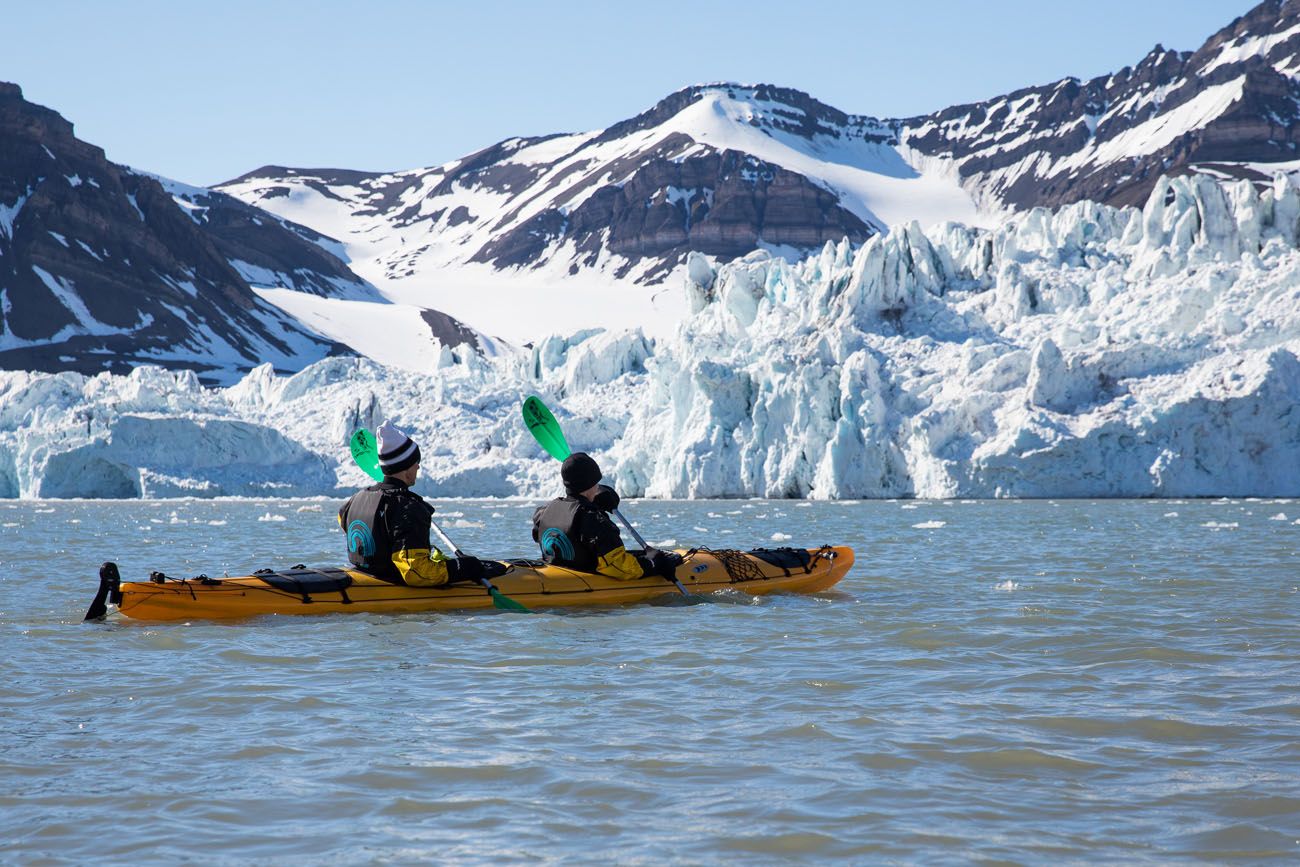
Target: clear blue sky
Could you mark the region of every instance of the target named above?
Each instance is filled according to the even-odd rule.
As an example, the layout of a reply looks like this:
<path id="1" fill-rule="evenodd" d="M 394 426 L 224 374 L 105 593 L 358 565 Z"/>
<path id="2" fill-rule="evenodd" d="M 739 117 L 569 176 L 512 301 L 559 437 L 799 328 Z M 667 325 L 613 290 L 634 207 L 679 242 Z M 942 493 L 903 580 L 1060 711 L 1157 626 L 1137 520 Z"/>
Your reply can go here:
<path id="1" fill-rule="evenodd" d="M 4 9 L 0 79 L 20 83 L 28 99 L 55 109 L 75 123 L 78 136 L 105 148 L 110 159 L 191 183 L 210 185 L 265 164 L 387 170 L 440 164 L 511 136 L 597 129 L 636 114 L 682 86 L 707 81 L 765 82 L 798 88 L 846 112 L 891 117 L 916 115 L 1072 75 L 1085 79 L 1134 64 L 1155 44 L 1189 50 L 1256 4 L 1254 0 L 896 0 L 713 3 L 706 0 L 627 3 L 372 0 L 368 2 L 246 2 L 11 0 Z"/>

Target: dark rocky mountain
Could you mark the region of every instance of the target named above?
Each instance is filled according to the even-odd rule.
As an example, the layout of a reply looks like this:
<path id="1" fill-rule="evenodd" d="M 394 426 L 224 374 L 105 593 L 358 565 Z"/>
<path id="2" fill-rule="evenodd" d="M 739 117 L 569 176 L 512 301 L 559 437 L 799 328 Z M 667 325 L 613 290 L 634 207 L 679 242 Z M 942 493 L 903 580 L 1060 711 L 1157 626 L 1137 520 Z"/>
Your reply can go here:
<path id="1" fill-rule="evenodd" d="M 1159 176 L 1204 172 L 1259 181 L 1271 180 L 1267 164 L 1300 160 L 1300 0 L 1267 0 L 1211 37 L 1199 50 L 1178 52 L 1157 46 L 1136 65 L 1086 82 L 1071 77 L 1046 86 L 1026 88 L 993 100 L 950 108 L 932 115 L 893 122 L 901 143 L 925 155 L 953 161 L 965 184 L 988 203 L 1019 209 L 1091 200 L 1118 206 L 1144 203 Z"/>
<path id="2" fill-rule="evenodd" d="M 122 371 L 142 361 L 195 370 L 204 380 L 219 381 L 264 362 L 290 370 L 345 348 L 312 332 L 255 295 L 242 271 L 284 274 L 298 289 L 356 297 L 375 291 L 320 245 L 326 240 L 306 227 L 294 226 L 222 194 L 205 192 L 184 210 L 160 180 L 108 161 L 101 149 L 75 138 L 72 124 L 53 111 L 26 101 L 17 85 L 0 83 L 0 340 L 0 368 L 45 370 Z"/>

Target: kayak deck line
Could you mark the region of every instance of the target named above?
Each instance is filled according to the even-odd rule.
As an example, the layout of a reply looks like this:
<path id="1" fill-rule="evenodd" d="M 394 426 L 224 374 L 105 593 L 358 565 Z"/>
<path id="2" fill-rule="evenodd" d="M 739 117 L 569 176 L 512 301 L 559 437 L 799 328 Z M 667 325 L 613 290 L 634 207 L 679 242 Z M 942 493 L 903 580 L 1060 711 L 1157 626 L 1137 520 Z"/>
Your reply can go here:
<path id="1" fill-rule="evenodd" d="M 317 614 L 367 611 L 393 613 L 492 608 L 493 597 L 482 585 L 463 583 L 425 588 L 392 583 L 358 571 L 342 568 L 263 570 L 239 577 L 211 578 L 205 575 L 176 579 L 154 571 L 147 582 L 122 581 L 115 563 L 107 562 L 100 569 L 100 587 L 85 619 L 102 619 L 111 603 L 126 617 L 149 620 L 230 619 L 270 614 Z M 777 592 L 815 593 L 835 585 L 855 562 L 851 548 L 827 546 L 815 549 L 755 549 L 750 551 L 698 548 L 680 551 L 684 562 L 676 569 L 677 577 L 693 594 L 704 594 L 732 589 L 755 595 Z M 587 607 L 641 602 L 678 591 L 658 575 L 625 581 L 525 559 L 483 561 L 492 582 L 499 592 L 525 605 L 545 607 Z"/>

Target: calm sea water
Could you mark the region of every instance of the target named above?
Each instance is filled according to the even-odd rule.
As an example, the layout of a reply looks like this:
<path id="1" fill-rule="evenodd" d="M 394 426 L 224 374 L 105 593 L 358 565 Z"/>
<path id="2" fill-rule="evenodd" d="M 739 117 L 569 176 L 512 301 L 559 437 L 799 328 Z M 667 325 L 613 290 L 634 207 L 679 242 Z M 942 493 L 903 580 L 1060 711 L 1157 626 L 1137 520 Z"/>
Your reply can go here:
<path id="1" fill-rule="evenodd" d="M 884 502 L 803 505 L 776 501 L 636 502 L 624 508 L 651 541 L 722 546 L 852 544 L 859 563 L 836 591 L 810 597 L 731 598 L 574 613 L 271 617 L 231 624 L 146 624 L 120 619 L 82 625 L 101 560 L 116 559 L 128 579 L 159 569 L 178 575 L 338 562 L 343 543 L 330 501 L 0 502 L 0 860 L 12 863 L 160 862 L 241 863 L 724 863 L 1167 862 L 1300 861 L 1300 501 Z M 530 503 L 442 502 L 438 516 L 460 546 L 475 553 L 527 557 Z"/>

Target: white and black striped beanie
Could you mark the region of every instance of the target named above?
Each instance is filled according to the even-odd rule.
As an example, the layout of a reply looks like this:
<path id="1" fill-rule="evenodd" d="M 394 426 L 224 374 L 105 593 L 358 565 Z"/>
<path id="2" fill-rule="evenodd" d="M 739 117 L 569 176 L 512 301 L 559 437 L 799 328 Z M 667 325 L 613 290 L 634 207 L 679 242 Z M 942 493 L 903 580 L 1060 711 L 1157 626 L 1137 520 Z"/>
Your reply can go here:
<path id="1" fill-rule="evenodd" d="M 379 465 L 385 475 L 391 475 L 399 473 L 420 462 L 421 456 L 419 446 L 399 428 L 386 421 L 376 430 Z"/>

